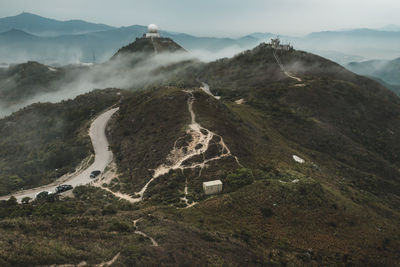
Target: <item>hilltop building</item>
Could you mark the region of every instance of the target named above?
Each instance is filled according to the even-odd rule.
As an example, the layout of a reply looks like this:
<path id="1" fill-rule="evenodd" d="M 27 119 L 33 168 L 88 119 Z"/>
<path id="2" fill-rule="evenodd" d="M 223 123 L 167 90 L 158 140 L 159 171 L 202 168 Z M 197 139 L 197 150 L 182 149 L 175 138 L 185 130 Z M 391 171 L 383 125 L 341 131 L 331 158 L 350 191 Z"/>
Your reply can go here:
<path id="1" fill-rule="evenodd" d="M 288 51 L 294 49 L 292 48 L 294 47 L 289 44 L 281 44 L 281 42 L 279 38 L 279 37 L 275 38 L 272 38 L 271 41 L 270 46 L 274 49 L 279 50 L 283 50 Z"/>
<path id="2" fill-rule="evenodd" d="M 147 38 L 160 38 L 160 34 L 158 33 L 158 29 L 157 25 L 153 24 L 149 24 L 151 25 L 148 25 L 148 32 L 142 37 Z"/>

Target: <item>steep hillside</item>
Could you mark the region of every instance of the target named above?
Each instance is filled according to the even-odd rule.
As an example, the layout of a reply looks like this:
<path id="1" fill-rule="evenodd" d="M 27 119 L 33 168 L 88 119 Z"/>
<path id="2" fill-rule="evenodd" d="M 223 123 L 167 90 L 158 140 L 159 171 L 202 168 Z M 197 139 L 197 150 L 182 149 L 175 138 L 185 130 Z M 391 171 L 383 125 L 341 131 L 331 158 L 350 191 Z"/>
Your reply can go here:
<path id="1" fill-rule="evenodd" d="M 366 172 L 381 176 L 382 180 L 374 181 L 389 190 L 396 188 L 394 192 L 399 192 L 397 170 L 399 166 L 398 145 L 396 141 L 399 133 L 400 100 L 395 95 L 375 81 L 354 74 L 334 63 L 314 55 L 298 51 L 282 52 L 278 55 L 286 70 L 301 78 L 300 82 L 290 77 L 274 76 L 267 76 L 273 73 L 269 68 L 274 68 L 279 73 L 279 65 L 271 61 L 272 49 L 262 46 L 248 52 L 249 56 L 243 54 L 229 60 L 213 63 L 204 71 L 203 80 L 208 81 L 215 92 L 232 100 L 243 98 L 251 105 L 260 108 L 265 112 L 284 111 L 286 115 L 286 121 L 282 118 L 275 123 L 282 134 L 307 148 L 326 153 L 348 165 Z M 236 73 L 238 64 L 244 69 L 254 69 L 253 76 L 240 76 Z M 222 86 L 218 78 L 220 75 L 224 77 L 228 82 Z M 252 57 L 259 58 L 262 63 L 245 60 Z M 372 188 L 381 188 L 376 183 Z M 223 75 L 217 70 L 224 70 Z M 261 78 L 265 82 L 258 82 Z"/>
<path id="2" fill-rule="evenodd" d="M 222 103 L 198 90 L 193 91 L 194 99 L 193 108 L 197 121 L 201 126 L 221 137 L 232 155 L 215 160 L 206 161 L 222 154 L 220 148 L 213 142 L 203 154 L 191 158 L 182 166 L 184 170 L 178 168 L 158 177 L 151 182 L 144 194 L 144 203 L 159 205 L 188 206 L 182 198 L 198 204 L 186 211 L 174 211 L 173 220 L 181 224 L 199 229 L 208 229 L 209 239 L 215 242 L 229 238 L 238 239 L 248 244 L 248 249 L 265 252 L 263 259 L 266 263 L 279 262 L 326 264 L 338 263 L 349 264 L 390 264 L 399 260 L 393 253 L 399 244 L 397 225 L 399 217 L 399 182 L 396 177 L 386 177 L 374 160 L 378 159 L 385 169 L 392 165 L 370 151 L 372 158 L 368 161 L 363 158 L 359 167 L 357 150 L 367 150 L 327 123 L 322 124 L 305 113 L 290 107 L 282 102 L 278 104 L 272 92 L 285 89 L 276 87 L 252 92 L 244 104 L 236 104 L 226 99 Z M 174 147 L 188 151 L 193 140 L 189 132 L 190 116 L 187 104 L 190 95 L 180 89 L 166 88 L 151 92 L 141 93 L 124 102 L 119 113 L 111 127 L 111 146 L 117 158 L 119 177 L 109 185 L 110 189 L 134 196 L 163 164 L 168 165 L 174 152 Z M 224 194 L 208 200 L 202 192 L 202 182 L 220 178 L 224 183 Z M 162 227 L 163 216 L 171 216 L 171 209 L 151 213 L 157 218 L 154 227 Z M 304 165 L 293 160 L 293 154 L 305 159 Z M 172 236 L 174 230 L 165 230 L 164 236 Z M 385 231 L 377 230 L 376 225 L 384 225 Z M 341 154 L 330 150 L 334 148 L 341 149 Z M 291 257 L 301 258 L 298 262 Z"/>
<path id="3" fill-rule="evenodd" d="M 0 117 L 10 114 L 15 111 L 32 103 L 49 101 L 54 102 L 73 98 L 80 94 L 99 88 L 142 89 L 163 84 L 172 84 L 182 86 L 188 84 L 193 84 L 194 78 L 191 68 L 202 64 L 172 40 L 164 38 L 158 40 L 140 39 L 126 47 L 122 48 L 112 59 L 102 64 L 77 64 L 60 67 L 52 67 L 32 61 L 0 69 Z M 182 75 L 183 71 L 187 75 Z"/>
<path id="4" fill-rule="evenodd" d="M 190 203 L 200 202 L 184 215 L 186 223 L 196 223 L 194 217 L 203 218 L 203 223 L 223 235 L 235 235 L 250 240 L 251 246 L 262 250 L 276 248 L 286 257 L 291 257 L 296 249 L 306 251 L 310 244 L 321 259 L 320 264 L 329 262 L 391 264 L 399 260 L 393 253 L 399 241 L 398 227 L 400 196 L 398 141 L 400 130 L 400 99 L 375 81 L 354 74 L 334 63 L 314 55 L 298 51 L 280 51 L 277 55 L 287 74 L 281 71 L 269 46 L 261 45 L 255 49 L 232 58 L 211 63 L 198 71 L 201 79 L 210 83 L 212 90 L 222 97 L 222 102 L 198 90 L 193 91 L 193 110 L 201 127 L 221 137 L 229 150 L 229 155 L 213 160 L 207 161 L 224 154 L 217 141 L 209 143 L 208 149 L 179 166 L 173 164 L 175 155 L 188 155 L 191 145 L 196 143 L 190 124 L 189 93 L 180 89 L 168 88 L 137 94 L 122 104 L 120 113 L 114 122 L 110 135 L 112 148 L 117 157 L 119 178 L 110 185 L 110 189 L 137 197 L 137 193 L 153 177 L 144 194 L 144 199 L 150 203 L 184 207 Z M 224 182 L 224 195 L 205 202 L 201 182 L 218 178 Z M 167 173 L 154 177 L 160 167 L 175 166 Z M 263 211 L 274 219 L 257 218 Z M 295 162 L 293 154 L 305 160 L 304 164 Z M 268 228 L 272 233 L 263 237 L 261 229 Z M 376 225 L 385 225 L 385 231 L 377 230 Z M 386 246 L 389 238 L 392 246 Z M 339 258 L 331 258 L 335 253 Z"/>
<path id="5" fill-rule="evenodd" d="M 55 89 L 51 85 L 52 82 L 65 76 L 65 71 L 62 69 L 55 69 L 36 62 L 28 62 L 26 63 L 12 66 L 0 72 L 0 98 L 3 105 L 11 105 L 19 101 L 27 99 L 38 93 L 47 93 Z"/>
<path id="6" fill-rule="evenodd" d="M 123 57 L 129 54 L 135 53 L 140 54 L 150 54 L 167 53 L 182 52 L 186 52 L 186 50 L 169 38 L 137 38 L 136 41 L 130 44 L 119 49 L 117 53 L 111 59 L 115 59 L 119 57 Z"/>
<path id="7" fill-rule="evenodd" d="M 119 102 L 120 109 L 109 124 L 108 137 L 115 161 L 106 174 L 94 184 L 104 190 L 92 186 L 75 188 L 72 198 L 50 199 L 17 206 L 13 199 L 0 203 L 0 243 L 9 244 L 0 251 L 0 263 L 15 265 L 78 264 L 85 260 L 89 264 L 98 264 L 113 259 L 115 265 L 164 265 L 291 266 L 395 266 L 399 264 L 400 230 L 400 163 L 399 159 L 400 99 L 375 81 L 354 74 L 326 59 L 296 50 L 274 52 L 270 45 L 263 44 L 232 58 L 205 64 L 193 62 L 181 69 L 178 64 L 157 70 L 173 69 L 173 78 L 149 85 L 147 89 L 125 95 Z M 217 179 L 223 182 L 222 194 L 211 196 L 204 195 L 202 182 Z"/>
<path id="8" fill-rule="evenodd" d="M 87 132 L 89 121 L 93 116 L 116 103 L 121 97 L 116 93 L 120 90 L 111 90 L 104 91 L 94 91 L 88 94 L 79 96 L 75 99 L 55 104 L 45 103 L 33 104 L 11 115 L 0 120 L 0 196 L 24 188 L 29 188 L 50 182 L 68 172 L 75 170 L 82 160 L 90 155 L 92 148 Z"/>

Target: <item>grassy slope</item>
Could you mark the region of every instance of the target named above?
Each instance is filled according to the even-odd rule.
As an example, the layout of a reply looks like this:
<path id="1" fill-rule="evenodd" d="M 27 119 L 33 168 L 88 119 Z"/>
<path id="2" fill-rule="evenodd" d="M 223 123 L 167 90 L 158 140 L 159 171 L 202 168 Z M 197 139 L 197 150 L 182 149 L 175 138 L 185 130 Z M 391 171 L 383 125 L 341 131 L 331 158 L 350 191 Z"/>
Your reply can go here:
<path id="1" fill-rule="evenodd" d="M 189 210 L 180 210 L 168 205 L 175 202 L 183 188 L 182 176 L 178 173 L 171 173 L 160 178 L 153 183 L 146 197 L 150 200 L 135 207 L 114 199 L 102 191 L 91 189 L 77 192 L 77 198 L 42 205 L 30 204 L 16 208 L 0 208 L 2 219 L 0 223 L 1 241 L 10 244 L 12 253 L 4 250 L 1 259 L 7 264 L 22 265 L 27 262 L 41 264 L 64 263 L 78 263 L 83 260 L 93 264 L 110 258 L 117 253 L 122 252 L 117 264 L 128 266 L 134 264 L 156 265 L 161 261 L 168 265 L 195 264 L 263 265 L 268 264 L 363 264 L 394 265 L 398 260 L 395 249 L 399 246 L 398 211 L 388 208 L 385 200 L 379 200 L 371 193 L 359 190 L 351 184 L 342 184 L 342 177 L 336 171 L 340 163 L 321 152 L 313 151 L 285 138 L 275 127 L 274 120 L 288 115 L 284 112 L 267 113 L 250 105 L 237 105 L 225 99 L 223 104 L 198 91 L 194 108 L 200 123 L 224 137 L 226 143 L 245 166 L 253 170 L 255 183 L 239 188 L 225 187 L 225 194 L 204 201 Z M 138 94 L 134 97 L 124 99 L 120 113 L 112 125 L 111 137 L 119 137 L 111 144 L 114 152 L 128 161 L 142 151 L 154 151 L 146 162 L 136 163 L 137 170 L 151 167 L 163 159 L 176 138 L 181 136 L 189 119 L 186 104 L 186 95 L 178 89 L 168 88 Z M 196 172 L 183 174 L 189 178 L 189 189 L 192 194 L 201 187 L 201 180 L 217 176 L 225 181 L 225 176 L 235 168 L 222 161 L 210 165 L 199 179 Z M 149 242 L 134 234 L 131 221 L 144 215 L 144 219 L 140 224 L 140 230 L 152 236 L 160 244 L 159 248 L 151 247 Z M 123 191 L 134 190 L 139 181 L 148 179 L 137 176 L 135 181 L 125 180 L 124 164 L 121 160 L 119 167 L 121 174 L 119 186 Z M 308 160 L 304 165 L 295 164 L 291 158 L 293 152 Z M 32 251 L 31 243 L 40 245 L 45 254 Z M 180 123 L 174 123 L 176 131 L 170 131 L 173 117 Z M 124 148 L 118 152 L 116 140 L 120 140 Z M 172 142 L 155 142 L 158 136 Z M 135 129 L 126 123 L 142 123 Z M 311 161 L 312 156 L 318 158 L 317 167 Z M 31 214 L 30 223 L 25 220 L 26 214 Z M 56 227 L 56 231 L 47 231 L 47 227 Z M 175 201 L 166 197 L 175 195 Z M 295 179 L 299 179 L 299 183 L 290 183 Z M 117 134 L 126 132 L 122 138 Z M 33 231 L 32 224 L 38 227 Z"/>
<path id="2" fill-rule="evenodd" d="M 204 203 L 193 209 L 194 214 L 201 210 L 197 217 L 190 213 L 186 218 L 190 226 L 195 220 L 211 219 L 203 226 L 228 234 L 238 234 L 245 226 L 254 221 L 245 234 L 245 239 L 255 239 L 254 247 L 272 252 L 275 248 L 283 254 L 282 261 L 293 261 L 293 256 L 300 251 L 307 253 L 308 245 L 317 251 L 315 261 L 320 263 L 353 261 L 359 263 L 392 264 L 399 261 L 394 252 L 399 243 L 398 221 L 399 217 L 398 142 L 399 125 L 398 121 L 400 106 L 398 98 L 374 81 L 353 74 L 332 62 L 303 52 L 293 51 L 279 55 L 289 71 L 302 78 L 306 86 L 296 87 L 296 82 L 282 76 L 272 57 L 272 51 L 264 46 L 233 58 L 212 63 L 201 74 L 203 79 L 211 84 L 212 90 L 223 96 L 224 105 L 200 92 L 196 94 L 195 109 L 199 123 L 224 137 L 226 143 L 245 166 L 251 169 L 260 182 L 244 188 L 241 195 L 245 201 L 240 201 L 237 192 L 235 202 L 223 205 L 225 200 L 233 195 L 214 198 L 215 209 L 203 208 Z M 199 179 L 196 173 L 171 173 L 160 178 L 150 186 L 147 197 L 155 203 L 177 203 L 182 195 L 185 177 L 189 179 L 189 191 L 195 201 L 201 199 L 201 181 L 219 177 L 226 182 L 225 177 L 236 167 L 223 162 L 210 164 Z M 273 216 L 272 243 L 265 244 L 258 237 L 266 222 L 259 218 L 263 204 L 274 210 L 274 203 L 279 206 Z M 294 154 L 304 157 L 307 163 L 299 167 L 290 157 Z M 291 181 L 297 178 L 301 181 L 297 184 L 285 184 L 275 180 Z M 233 101 L 244 97 L 248 104 L 236 105 Z M 158 124 L 159 128 L 169 129 L 168 124 Z M 148 143 L 148 151 L 153 149 L 153 143 Z M 291 243 L 282 247 L 282 241 Z M 271 198 L 262 201 L 269 193 Z M 228 185 L 225 192 L 232 190 Z M 182 114 L 187 111 L 183 107 Z M 159 154 L 158 159 L 164 156 Z"/>
<path id="3" fill-rule="evenodd" d="M 97 263 L 121 252 L 117 265 L 156 265 L 162 262 L 166 265 L 318 265 L 366 265 L 393 266 L 399 263 L 398 248 L 400 244 L 397 146 L 399 102 L 388 91 L 367 79 L 352 74 L 320 58 L 296 51 L 280 55 L 293 72 L 305 81 L 305 87 L 295 87 L 295 82 L 282 75 L 271 57 L 271 51 L 262 46 L 232 59 L 215 62 L 198 74 L 222 95 L 222 102 L 218 101 L 199 91 L 195 93 L 194 109 L 200 124 L 222 136 L 229 147 L 251 174 L 251 184 L 239 186 L 230 185 L 230 177 L 238 177 L 237 165 L 230 159 L 214 162 L 199 175 L 198 171 L 172 172 L 154 180 L 145 196 L 147 201 L 133 206 L 118 202 L 103 191 L 88 189 L 76 189 L 76 198 L 49 204 L 6 207 L 12 203 L 1 203 L 0 242 L 11 244 L 13 253 L 3 251 L 0 258 L 6 264 L 22 265 L 28 261 L 39 264 L 88 262 Z M 136 192 L 149 178 L 150 170 L 162 163 L 176 139 L 183 136 L 190 119 L 186 104 L 187 96 L 178 88 L 168 87 L 136 93 L 122 102 L 119 114 L 111 124 L 111 147 L 117 158 L 120 180 L 111 187 L 129 193 Z M 224 194 L 206 199 L 201 193 L 201 181 L 218 178 L 224 180 Z M 141 242 L 132 231 L 130 221 L 142 216 L 140 230 L 152 236 L 160 244 L 159 248 L 150 247 L 148 242 Z M 190 209 L 176 209 L 183 190 L 185 177 L 189 180 L 189 198 L 201 202 Z M 31 223 L 23 223 L 27 214 L 19 209 L 26 209 L 38 225 L 51 225 L 52 220 L 57 220 L 58 231 L 31 231 Z M 33 240 L 48 252 L 43 255 L 30 252 L 29 240 Z M 63 248 L 53 250 L 52 242 L 67 241 Z M 305 159 L 305 164 L 295 163 L 292 158 L 293 153 Z M 232 101 L 244 97 L 247 104 L 237 105 Z M 84 220 L 100 220 L 92 226 Z M 31 255 L 27 260 L 16 255 Z M 69 220 L 77 220 L 75 225 Z"/>
<path id="4" fill-rule="evenodd" d="M 262 261 L 295 262 L 303 257 L 315 263 L 345 262 L 391 264 L 397 260 L 394 256 L 395 247 L 399 245 L 399 233 L 396 227 L 400 214 L 395 206 L 396 196 L 384 198 L 382 194 L 386 191 L 367 190 L 364 186 L 371 186 L 371 182 L 355 175 L 362 173 L 368 177 L 369 173 L 349 166 L 332 156 L 329 151 L 318 151 L 305 146 L 286 136 L 287 132 L 276 126 L 283 121 L 294 121 L 291 127 L 299 129 L 298 122 L 307 122 L 304 114 L 294 112 L 287 108 L 267 110 L 258 107 L 257 102 L 239 106 L 227 100 L 223 104 L 198 91 L 194 108 L 199 122 L 222 136 L 234 154 L 238 156 L 243 165 L 253 170 L 256 182 L 233 193 L 237 189 L 225 185 L 226 195 L 209 200 L 187 211 L 176 211 L 172 209 L 161 210 L 156 212 L 158 219 L 171 216 L 172 220 L 198 231 L 204 231 L 214 243 L 220 240 L 242 240 Z M 183 191 L 185 177 L 189 179 L 189 192 L 191 198 L 198 201 L 205 197 L 201 194 L 201 181 L 219 178 L 227 185 L 226 180 L 227 175 L 238 167 L 228 161 L 213 162 L 202 172 L 202 176 L 198 178 L 198 171 L 172 172 L 158 179 L 150 185 L 148 193 L 145 195 L 152 204 L 177 204 Z M 140 163 L 132 163 L 135 168 L 155 168 L 160 160 L 165 158 L 173 141 L 182 135 L 182 131 L 168 131 L 170 119 L 157 122 L 157 131 L 146 132 L 146 128 L 136 126 L 136 132 L 130 136 L 114 138 L 129 148 L 129 153 L 121 154 L 125 160 L 134 157 L 135 151 L 140 154 L 140 146 L 145 146 L 149 156 L 145 166 Z M 162 95 L 165 102 L 157 102 L 157 110 L 166 111 L 171 106 L 181 110 L 167 113 L 186 117 L 186 124 L 189 117 L 185 104 L 184 93 L 170 89 L 155 91 L 152 95 Z M 143 184 L 150 178 L 143 175 L 130 186 L 124 168 L 120 164 L 121 175 L 119 188 L 132 188 L 131 194 L 139 189 L 138 184 Z M 171 144 L 160 151 L 158 142 L 152 143 L 163 133 L 167 135 Z M 153 234 L 164 236 L 175 236 L 175 231 L 158 229 Z M 292 160 L 291 155 L 296 154 L 306 159 L 306 165 L 299 165 Z M 139 117 L 137 107 L 129 106 L 132 111 L 130 119 L 135 122 Z M 266 208 L 271 209 L 274 214 L 270 217 L 263 216 L 262 211 Z M 152 97 L 145 109 L 156 107 L 152 103 L 158 97 Z M 121 133 L 124 123 L 114 125 L 114 130 Z M 184 118 L 176 127 L 181 130 L 185 124 Z M 159 119 L 159 114 L 151 112 L 147 115 Z M 346 174 L 349 180 L 343 179 L 347 169 L 353 171 Z M 290 182 L 295 179 L 301 180 L 296 185 Z M 145 119 L 150 130 L 151 120 Z M 254 95 L 254 99 L 269 102 Z M 174 101 L 164 95 L 174 96 Z M 372 176 L 379 180 L 386 177 Z M 162 226 L 154 224 L 155 229 Z M 141 133 L 147 133 L 146 139 Z M 137 170 L 129 175 L 134 176 Z M 155 231 L 150 227 L 148 231 Z"/>

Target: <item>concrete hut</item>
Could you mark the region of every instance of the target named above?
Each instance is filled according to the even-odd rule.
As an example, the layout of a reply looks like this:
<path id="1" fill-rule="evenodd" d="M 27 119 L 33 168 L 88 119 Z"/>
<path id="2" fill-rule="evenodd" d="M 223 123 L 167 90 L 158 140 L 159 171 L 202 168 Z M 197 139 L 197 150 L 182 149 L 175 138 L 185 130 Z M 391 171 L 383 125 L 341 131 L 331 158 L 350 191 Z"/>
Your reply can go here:
<path id="1" fill-rule="evenodd" d="M 222 184 L 221 180 L 215 180 L 213 181 L 203 182 L 203 189 L 206 195 L 218 194 L 218 193 L 222 192 Z"/>

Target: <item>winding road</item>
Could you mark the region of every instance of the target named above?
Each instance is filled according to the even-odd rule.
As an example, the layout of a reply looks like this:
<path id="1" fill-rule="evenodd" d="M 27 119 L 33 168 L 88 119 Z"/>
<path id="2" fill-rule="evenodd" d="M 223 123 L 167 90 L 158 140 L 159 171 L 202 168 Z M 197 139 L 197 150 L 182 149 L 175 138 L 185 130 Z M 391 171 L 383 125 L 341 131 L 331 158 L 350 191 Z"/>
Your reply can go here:
<path id="1" fill-rule="evenodd" d="M 109 145 L 105 133 L 105 129 L 108 122 L 112 115 L 120 109 L 118 108 L 115 108 L 108 110 L 100 115 L 92 122 L 89 133 L 95 154 L 95 160 L 90 166 L 83 170 L 76 173 L 70 174 L 68 178 L 66 179 L 61 178 L 50 184 L 18 192 L 11 194 L 20 202 L 25 197 L 35 198 L 36 194 L 43 191 L 55 192 L 55 187 L 61 183 L 65 184 L 69 184 L 74 187 L 87 184 L 93 181 L 90 177 L 90 173 L 94 170 L 100 170 L 102 173 L 112 160 L 113 156 L 112 152 L 109 149 Z M 1 196 L 0 200 L 5 200 L 9 199 L 11 195 Z"/>

